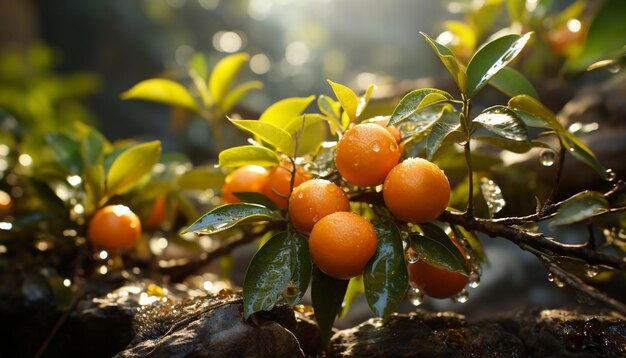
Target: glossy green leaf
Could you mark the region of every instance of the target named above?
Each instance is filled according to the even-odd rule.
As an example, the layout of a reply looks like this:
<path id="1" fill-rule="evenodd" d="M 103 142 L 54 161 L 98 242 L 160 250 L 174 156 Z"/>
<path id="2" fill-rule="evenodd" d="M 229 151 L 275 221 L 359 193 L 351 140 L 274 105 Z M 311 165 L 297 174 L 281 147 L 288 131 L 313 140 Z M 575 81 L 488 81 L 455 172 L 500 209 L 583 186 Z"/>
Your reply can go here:
<path id="1" fill-rule="evenodd" d="M 265 167 L 269 167 L 274 166 L 280 163 L 280 158 L 276 152 L 265 147 L 250 145 L 247 145 L 230 148 L 222 151 L 219 155 L 219 166 L 224 167 L 238 167 L 246 165 L 257 165 Z"/>
<path id="2" fill-rule="evenodd" d="M 176 82 L 167 79 L 155 78 L 142 81 L 138 83 L 120 96 L 125 100 L 134 99 L 146 100 L 184 108 L 191 110 L 195 112 L 199 112 L 199 108 L 197 103 L 193 97 L 184 86 Z"/>
<path id="3" fill-rule="evenodd" d="M 536 99 L 539 98 L 535 88 L 529 80 L 520 72 L 510 67 L 504 67 L 492 77 L 488 83 L 503 93 L 511 97 L 518 95 L 527 95 Z"/>
<path id="4" fill-rule="evenodd" d="M 603 194 L 597 192 L 585 191 L 575 195 L 566 200 L 559 208 L 557 213 L 551 221 L 550 226 L 569 224 L 579 222 L 587 219 L 593 216 L 606 211 L 609 207 L 608 203 Z"/>
<path id="5" fill-rule="evenodd" d="M 350 121 L 354 121 L 357 117 L 357 110 L 359 103 L 359 99 L 353 91 L 348 87 L 330 80 L 327 80 L 331 87 L 335 95 L 344 111 L 347 115 Z"/>
<path id="6" fill-rule="evenodd" d="M 562 143 L 562 144 L 573 157 L 589 166 L 601 177 L 605 180 L 612 180 L 610 173 L 598 160 L 592 151 L 587 147 L 577 138 L 573 135 L 571 133 L 567 132 L 569 134 Z"/>
<path id="7" fill-rule="evenodd" d="M 288 284 L 293 283 L 300 289 L 294 303 L 300 300 L 307 288 L 311 275 L 311 262 L 306 238 L 299 234 L 290 234 L 286 232 L 281 232 L 272 237 L 255 255 L 250 263 L 244 280 L 243 293 L 244 319 L 248 318 L 255 312 L 272 310 Z"/>
<path id="8" fill-rule="evenodd" d="M 521 154 L 527 152 L 534 147 L 533 143 L 522 141 L 516 141 L 507 139 L 502 137 L 484 136 L 478 136 L 473 138 L 478 141 L 482 142 L 491 146 L 507 150 L 512 152 Z"/>
<path id="9" fill-rule="evenodd" d="M 466 230 L 463 226 L 453 226 L 452 228 L 456 237 L 464 237 L 467 241 L 473 251 L 474 255 L 476 255 L 480 262 L 487 264 L 489 264 L 488 257 L 485 253 L 481 242 L 477 235 L 474 232 Z"/>
<path id="10" fill-rule="evenodd" d="M 411 234 L 411 248 L 417 252 L 420 259 L 433 266 L 453 272 L 457 272 L 465 275 L 469 275 L 470 271 L 467 263 L 463 255 L 443 230 L 434 224 L 425 223 L 427 224 L 420 224 L 420 228 L 424 231 L 424 235 L 416 234 Z"/>
<path id="11" fill-rule="evenodd" d="M 418 111 L 428 106 L 445 101 L 452 100 L 452 96 L 448 93 L 444 91 L 432 88 L 425 88 L 412 91 L 403 97 L 394 110 L 387 125 L 393 125 L 406 119 Z"/>
<path id="12" fill-rule="evenodd" d="M 467 89 L 467 76 L 465 71 L 461 64 L 458 61 L 451 50 L 445 46 L 435 41 L 428 36 L 424 33 L 420 32 L 421 35 L 424 36 L 427 41 L 431 46 L 438 56 L 441 61 L 449 72 L 456 83 L 461 93 L 466 93 Z"/>
<path id="13" fill-rule="evenodd" d="M 491 132 L 508 139 L 515 141 L 525 142 L 530 144 L 530 139 L 528 134 L 528 130 L 525 124 L 517 115 L 514 111 L 504 106 L 494 106 L 485 110 L 479 115 L 473 119 L 473 122 L 478 123 Z"/>
<path id="14" fill-rule="evenodd" d="M 245 53 L 240 53 L 234 54 L 225 57 L 218 62 L 214 68 L 209 78 L 209 90 L 215 103 L 222 103 L 234 79 L 244 63 L 248 61 L 249 55 Z"/>
<path id="15" fill-rule="evenodd" d="M 178 187 L 182 190 L 201 190 L 212 189 L 221 187 L 224 182 L 225 176 L 221 169 L 210 166 L 204 167 L 196 167 L 182 174 L 177 180 Z"/>
<path id="16" fill-rule="evenodd" d="M 303 156 L 309 153 L 315 152 L 319 145 L 327 139 L 327 123 L 326 118 L 318 114 L 306 114 L 293 119 L 286 125 L 285 130 L 291 134 L 296 141 L 297 147 L 297 151 L 296 155 Z"/>
<path id="17" fill-rule="evenodd" d="M 206 213 L 190 226 L 184 229 L 182 233 L 193 232 L 208 234 L 214 234 L 231 228 L 239 224 L 255 222 L 263 222 L 283 220 L 282 216 L 279 211 L 269 209 L 260 205 L 239 203 L 237 204 L 227 204 L 219 206 Z"/>
<path id="18" fill-rule="evenodd" d="M 106 195 L 110 197 L 114 195 L 123 193 L 133 187 L 141 178 L 150 173 L 154 165 L 159 161 L 161 154 L 161 143 L 158 141 L 139 144 L 129 148 L 117 156 L 106 175 Z"/>
<path id="19" fill-rule="evenodd" d="M 105 148 L 108 146 L 108 142 L 104 136 L 98 131 L 92 128 L 85 134 L 84 139 L 82 139 L 80 151 L 85 165 L 89 167 L 95 165 L 99 164 L 103 160 Z"/>
<path id="20" fill-rule="evenodd" d="M 376 86 L 372 84 L 368 86 L 364 95 L 360 97 L 356 111 L 356 117 L 359 117 L 363 112 L 366 108 L 370 100 L 371 96 L 373 92 L 376 88 Z"/>
<path id="21" fill-rule="evenodd" d="M 229 118 L 230 122 L 239 128 L 249 132 L 282 152 L 289 155 L 293 154 L 294 148 L 294 139 L 291 134 L 275 125 L 267 122 L 262 122 L 258 120 L 235 120 Z"/>
<path id="22" fill-rule="evenodd" d="M 327 116 L 336 118 L 338 121 L 340 114 L 341 104 L 329 97 L 324 95 L 320 95 L 317 102 L 319 108 L 321 112 Z"/>
<path id="23" fill-rule="evenodd" d="M 331 337 L 333 324 L 341 308 L 349 282 L 349 280 L 338 280 L 328 276 L 322 272 L 318 268 L 314 268 L 312 276 L 311 291 L 312 304 L 315 312 L 315 317 L 319 327 L 322 345 L 326 346 Z"/>
<path id="24" fill-rule="evenodd" d="M 471 98 L 494 76 L 503 68 L 513 60 L 522 50 L 532 34 L 528 33 L 522 36 L 513 34 L 500 37 L 486 44 L 476 52 L 470 61 L 467 68 L 467 96 Z"/>
<path id="25" fill-rule="evenodd" d="M 80 152 L 80 145 L 75 141 L 66 135 L 59 133 L 47 133 L 45 136 L 46 142 L 51 149 L 55 159 L 71 174 L 77 175 L 81 173 L 83 169 L 83 161 Z"/>
<path id="26" fill-rule="evenodd" d="M 314 95 L 307 97 L 297 97 L 287 98 L 274 103 L 263 112 L 258 120 L 261 122 L 270 123 L 278 127 L 282 128 L 295 118 L 302 114 L 302 113 L 315 99 Z"/>
<path id="27" fill-rule="evenodd" d="M 377 249 L 374 255 L 368 262 L 365 268 L 363 275 L 366 299 L 374 314 L 381 317 L 388 317 L 403 300 L 408 286 L 408 274 L 406 264 L 404 258 L 404 251 L 400 232 L 395 224 L 382 224 L 376 226 L 376 232 L 378 240 Z"/>
<path id="28" fill-rule="evenodd" d="M 272 210 L 276 210 L 279 209 L 273 201 L 266 196 L 260 193 L 256 192 L 232 192 L 233 195 L 244 203 L 261 205 Z"/>
<path id="29" fill-rule="evenodd" d="M 222 113 L 229 113 L 238 102 L 247 94 L 251 91 L 257 89 L 262 89 L 264 86 L 262 82 L 258 81 L 248 81 L 235 87 L 230 91 L 228 93 L 220 104 L 220 109 Z"/>
<path id="30" fill-rule="evenodd" d="M 344 298 L 341 309 L 337 317 L 339 319 L 343 318 L 347 313 L 353 304 L 365 291 L 364 287 L 363 276 L 359 275 L 350 279 Z"/>
<path id="31" fill-rule="evenodd" d="M 458 130 L 460 127 L 459 113 L 448 111 L 444 111 L 440 119 L 436 122 L 427 138 L 427 156 L 428 160 L 432 160 L 433 156 L 441 146 L 445 138 L 453 132 Z"/>

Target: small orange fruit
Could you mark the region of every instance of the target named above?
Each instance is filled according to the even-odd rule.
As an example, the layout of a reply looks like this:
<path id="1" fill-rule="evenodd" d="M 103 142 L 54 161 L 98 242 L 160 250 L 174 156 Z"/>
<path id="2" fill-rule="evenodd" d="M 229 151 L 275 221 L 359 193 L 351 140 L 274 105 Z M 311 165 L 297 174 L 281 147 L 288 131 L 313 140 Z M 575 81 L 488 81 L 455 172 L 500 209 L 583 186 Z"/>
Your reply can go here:
<path id="1" fill-rule="evenodd" d="M 141 224 L 139 218 L 127 206 L 121 205 L 109 205 L 98 210 L 91 219 L 88 225 L 88 238 L 93 245 L 109 250 L 128 249 L 133 247 L 141 235 Z"/>
<path id="2" fill-rule="evenodd" d="M 383 193 L 385 204 L 395 217 L 411 223 L 424 223 L 435 219 L 440 216 L 447 206 L 450 198 L 450 186 L 447 178 L 444 173 L 437 165 L 422 158 L 409 158 L 394 167 L 386 177 L 383 187 Z"/>
<path id="3" fill-rule="evenodd" d="M 292 163 L 284 163 L 270 170 L 267 180 L 262 190 L 263 194 L 272 200 L 278 207 L 282 209 L 286 208 L 288 203 L 287 198 L 289 196 L 291 187 L 290 187 L 293 168 Z M 297 167 L 294 182 L 294 188 L 298 186 L 310 178 L 309 173 L 301 167 Z"/>
<path id="4" fill-rule="evenodd" d="M 265 185 L 268 177 L 268 173 L 266 169 L 260 166 L 253 165 L 249 165 L 238 168 L 227 176 L 221 189 L 222 201 L 224 203 L 238 203 L 242 202 L 232 193 L 241 192 L 255 192 L 260 193 Z"/>
<path id="5" fill-rule="evenodd" d="M 338 211 L 350 211 L 349 200 L 343 191 L 336 185 L 328 180 L 320 179 L 314 179 L 305 182 L 295 188 L 292 193 L 289 200 L 289 217 L 291 222 L 295 228 L 301 231 L 308 232 L 312 229 L 315 223 L 325 216 Z"/>
<path id="6" fill-rule="evenodd" d="M 389 132 L 379 125 L 371 123 L 364 123 L 355 126 L 346 131 L 337 144 L 335 162 L 337 168 L 339 172 L 346 181 L 352 184 L 360 186 L 371 186 L 381 184 L 384 180 L 387 174 L 398 162 L 400 156 L 400 152 L 396 140 Z"/>
<path id="7" fill-rule="evenodd" d="M 166 218 L 166 204 L 167 204 L 165 196 L 157 196 L 154 201 L 149 216 L 145 222 L 145 227 L 151 230 L 158 229 Z"/>
<path id="8" fill-rule="evenodd" d="M 401 133 L 397 127 L 393 125 L 389 126 L 388 127 L 388 122 L 390 118 L 389 116 L 378 116 L 380 117 L 375 117 L 371 119 L 370 119 L 368 123 L 373 123 L 381 126 L 387 130 L 396 140 L 396 142 L 400 142 L 401 140 Z"/>
<path id="9" fill-rule="evenodd" d="M 322 272 L 337 279 L 347 279 L 357 276 L 363 272 L 366 264 L 375 253 L 377 246 L 376 232 L 371 223 L 356 213 L 339 211 L 328 215 L 319 220 L 314 226 L 309 237 L 309 247 L 312 260 Z"/>
<path id="10" fill-rule="evenodd" d="M 411 286 L 418 289 L 428 296 L 436 298 L 445 298 L 453 296 L 462 291 L 469 281 L 468 277 L 460 273 L 448 271 L 444 269 L 433 266 L 420 259 L 416 262 L 408 265 L 408 272 L 409 282 Z M 452 241 L 462 254 L 463 252 L 456 241 Z"/>

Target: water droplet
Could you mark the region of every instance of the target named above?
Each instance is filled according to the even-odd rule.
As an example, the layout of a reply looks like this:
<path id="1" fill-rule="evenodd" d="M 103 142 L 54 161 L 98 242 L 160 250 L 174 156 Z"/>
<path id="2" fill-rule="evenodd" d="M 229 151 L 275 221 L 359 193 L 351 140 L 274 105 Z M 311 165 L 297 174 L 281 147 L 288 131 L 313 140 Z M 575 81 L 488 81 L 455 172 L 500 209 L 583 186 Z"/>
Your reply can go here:
<path id="1" fill-rule="evenodd" d="M 599 272 L 599 267 L 596 265 L 584 264 L 585 275 L 590 278 L 597 276 Z"/>
<path id="2" fill-rule="evenodd" d="M 294 308 L 295 310 L 301 313 L 307 314 L 311 314 L 314 312 L 312 306 L 302 304 L 298 304 L 294 306 Z"/>
<path id="3" fill-rule="evenodd" d="M 469 287 L 474 288 L 475 288 L 479 287 L 480 283 L 480 276 L 477 274 L 472 274 L 469 278 Z"/>
<path id="4" fill-rule="evenodd" d="M 548 281 L 550 282 L 554 282 L 554 277 L 552 273 L 550 273 L 552 272 L 548 273 Z"/>
<path id="5" fill-rule="evenodd" d="M 218 297 L 221 299 L 226 299 L 230 298 L 230 297 L 233 293 L 230 289 L 226 288 L 222 288 L 218 293 Z"/>
<path id="6" fill-rule="evenodd" d="M 424 297 L 424 295 L 419 289 L 415 288 L 410 288 L 408 291 L 407 297 L 408 297 L 410 303 L 415 306 L 419 306 L 423 301 Z"/>
<path id="7" fill-rule="evenodd" d="M 419 261 L 419 256 L 414 250 L 410 249 L 407 252 L 407 261 L 409 264 L 413 264 Z"/>
<path id="8" fill-rule="evenodd" d="M 302 199 L 303 197 L 304 196 L 302 191 L 299 191 L 297 195 L 298 200 L 299 199 Z"/>
<path id="9" fill-rule="evenodd" d="M 298 287 L 292 282 L 290 282 L 286 287 L 284 290 L 282 295 L 289 305 L 293 305 L 298 295 L 299 291 Z"/>
<path id="10" fill-rule="evenodd" d="M 453 301 L 459 303 L 463 303 L 467 302 L 469 298 L 469 294 L 467 290 L 467 289 L 464 288 L 464 289 L 452 298 Z"/>
<path id="11" fill-rule="evenodd" d="M 561 288 L 565 286 L 565 283 L 560 279 L 556 276 L 553 277 L 553 282 L 557 287 Z"/>
<path id="12" fill-rule="evenodd" d="M 503 197 L 502 192 L 498 185 L 492 180 L 482 177 L 480 185 L 481 191 L 486 202 L 488 207 L 489 212 L 491 217 L 503 209 L 506 203 Z"/>
<path id="13" fill-rule="evenodd" d="M 555 163 L 556 159 L 556 153 L 550 149 L 546 149 L 542 151 L 541 152 L 539 156 L 541 164 L 546 167 L 550 167 L 551 166 Z"/>
<path id="14" fill-rule="evenodd" d="M 380 149 L 380 144 L 377 142 L 375 142 L 372 147 L 373 152 L 377 153 L 380 152 L 381 148 Z"/>
<path id="15" fill-rule="evenodd" d="M 614 181 L 616 179 L 617 175 L 613 169 L 607 169 L 606 172 L 607 176 L 607 180 L 610 181 Z"/>

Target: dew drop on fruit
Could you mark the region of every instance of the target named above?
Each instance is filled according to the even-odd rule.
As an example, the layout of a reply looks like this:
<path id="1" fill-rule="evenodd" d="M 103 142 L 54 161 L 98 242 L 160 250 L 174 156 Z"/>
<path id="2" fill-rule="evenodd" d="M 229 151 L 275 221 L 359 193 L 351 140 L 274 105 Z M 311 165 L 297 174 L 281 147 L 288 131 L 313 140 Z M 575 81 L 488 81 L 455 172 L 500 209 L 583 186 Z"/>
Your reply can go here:
<path id="1" fill-rule="evenodd" d="M 377 153 L 380 152 L 381 148 L 380 149 L 380 144 L 377 142 L 375 142 L 372 147 L 373 152 Z"/>
<path id="2" fill-rule="evenodd" d="M 467 290 L 467 289 L 464 288 L 464 289 L 452 298 L 453 301 L 459 303 L 463 303 L 467 302 L 469 298 L 469 294 Z"/>
<path id="3" fill-rule="evenodd" d="M 585 272 L 585 276 L 592 278 L 598 275 L 599 271 L 599 267 L 596 265 L 585 264 L 584 267 Z"/>
<path id="4" fill-rule="evenodd" d="M 284 290 L 282 295 L 287 303 L 292 306 L 293 306 L 298 295 L 299 291 L 298 287 L 292 282 L 290 282 L 286 287 Z"/>
<path id="5" fill-rule="evenodd" d="M 544 149 L 546 150 L 541 151 L 539 156 L 540 162 L 543 166 L 548 167 L 552 166 L 555 163 L 556 159 L 556 153 L 553 151 L 549 149 Z"/>
<path id="6" fill-rule="evenodd" d="M 419 289 L 411 287 L 408 291 L 407 297 L 408 297 L 410 303 L 415 306 L 419 306 L 423 301 L 424 297 L 424 295 Z"/>
<path id="7" fill-rule="evenodd" d="M 607 169 L 606 172 L 607 176 L 607 180 L 610 181 L 614 181 L 616 179 L 617 175 L 613 169 Z"/>
<path id="8" fill-rule="evenodd" d="M 407 261 L 409 264 L 413 264 L 419 261 L 419 257 L 417 253 L 413 250 L 408 250 L 407 253 Z"/>
<path id="9" fill-rule="evenodd" d="M 475 288 L 479 287 L 480 283 L 480 276 L 477 274 L 471 274 L 469 278 L 469 284 L 468 282 L 469 287 L 474 288 Z"/>

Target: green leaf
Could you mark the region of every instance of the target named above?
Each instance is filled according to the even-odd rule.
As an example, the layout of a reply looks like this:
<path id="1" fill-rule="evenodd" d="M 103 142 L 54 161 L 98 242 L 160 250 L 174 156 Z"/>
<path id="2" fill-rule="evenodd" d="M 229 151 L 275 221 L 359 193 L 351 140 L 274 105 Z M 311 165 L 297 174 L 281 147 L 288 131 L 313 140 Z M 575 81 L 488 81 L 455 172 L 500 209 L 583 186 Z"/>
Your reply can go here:
<path id="1" fill-rule="evenodd" d="M 51 148 L 55 159 L 71 174 L 77 175 L 81 173 L 83 169 L 83 161 L 80 154 L 80 147 L 78 143 L 66 135 L 59 133 L 47 133 L 45 136 L 46 141 Z"/>
<path id="2" fill-rule="evenodd" d="M 510 151 L 519 154 L 527 152 L 535 146 L 531 143 L 522 141 L 516 141 L 507 139 L 502 137 L 482 136 L 472 138 L 474 139 L 492 146 Z"/>
<path id="3" fill-rule="evenodd" d="M 265 147 L 251 145 L 241 146 L 226 149 L 219 153 L 219 167 L 238 167 L 246 165 L 257 165 L 265 167 L 271 167 L 280 163 L 280 158 L 276 152 Z"/>
<path id="4" fill-rule="evenodd" d="M 516 141 L 525 142 L 530 144 L 530 140 L 527 128 L 525 124 L 517 115 L 514 111 L 504 106 L 494 106 L 485 110 L 479 115 L 473 119 L 473 122 L 479 123 L 489 131 L 505 138 Z"/>
<path id="5" fill-rule="evenodd" d="M 228 113 L 246 94 L 252 90 L 257 89 L 262 89 L 264 85 L 259 81 L 249 81 L 242 84 L 238 85 L 232 90 L 228 92 L 224 99 L 220 104 L 220 109 L 222 113 Z"/>
<path id="6" fill-rule="evenodd" d="M 362 274 L 358 276 L 351 278 L 348 285 L 344 298 L 341 309 L 337 317 L 339 319 L 343 318 L 347 313 L 352 305 L 357 299 L 361 295 L 365 292 L 363 278 Z"/>
<path id="7" fill-rule="evenodd" d="M 139 144 L 129 148 L 120 154 L 113 162 L 106 176 L 106 195 L 110 197 L 117 194 L 123 193 L 133 187 L 142 177 L 150 172 L 155 164 L 159 161 L 161 154 L 161 144 L 158 140 L 146 143 Z"/>
<path id="8" fill-rule="evenodd" d="M 516 70 L 508 67 L 504 67 L 492 77 L 489 83 L 494 87 L 503 93 L 511 97 L 522 94 L 530 96 L 536 99 L 540 98 L 539 97 L 534 87 L 530 82 L 523 74 Z"/>
<path id="9" fill-rule="evenodd" d="M 243 296 L 244 318 L 248 319 L 254 312 L 271 310 L 277 302 L 287 285 L 292 281 L 300 289 L 298 294 L 297 301 L 304 295 L 311 276 L 311 265 L 306 238 L 298 234 L 291 235 L 286 232 L 280 232 L 271 238 L 253 257 L 247 270 L 243 285 Z M 293 281 L 295 277 L 298 281 Z"/>
<path id="10" fill-rule="evenodd" d="M 94 165 L 84 169 L 82 177 L 85 190 L 92 203 L 99 204 L 104 194 L 105 186 L 105 182 L 104 169 L 102 165 Z"/>
<path id="11" fill-rule="evenodd" d="M 431 39 L 429 36 L 422 32 L 419 33 L 424 36 L 433 49 L 437 54 L 439 58 L 451 75 L 455 81 L 461 93 L 466 93 L 467 89 L 467 77 L 464 68 L 461 66 L 451 50 L 445 46 Z"/>
<path id="12" fill-rule="evenodd" d="M 193 232 L 207 234 L 214 234 L 231 228 L 239 224 L 245 223 L 274 221 L 283 220 L 282 216 L 279 211 L 275 211 L 259 205 L 253 204 L 239 204 L 229 204 L 218 206 L 205 214 L 188 227 L 182 231 L 182 233 Z"/>
<path id="13" fill-rule="evenodd" d="M 309 106 L 311 102 L 315 100 L 315 96 L 312 96 L 306 97 L 297 97 L 287 98 L 274 103 L 261 114 L 259 121 L 272 124 L 278 127 L 283 128 L 292 120 L 297 117 Z"/>
<path id="14" fill-rule="evenodd" d="M 470 272 L 468 265 L 463 255 L 443 230 L 436 225 L 435 224 L 420 224 L 420 228 L 424 231 L 424 235 L 415 234 L 411 234 L 411 247 L 418 253 L 420 258 L 430 265 L 453 272 L 457 272 L 469 276 Z"/>
<path id="15" fill-rule="evenodd" d="M 467 96 L 471 98 L 494 76 L 517 56 L 525 46 L 530 37 L 531 33 L 528 33 L 522 36 L 514 34 L 502 36 L 488 43 L 476 52 L 470 61 L 467 68 Z"/>
<path id="16" fill-rule="evenodd" d="M 359 102 L 356 111 L 356 117 L 359 117 L 363 112 L 367 106 L 370 100 L 371 96 L 371 95 L 376 88 L 376 86 L 372 84 L 371 83 L 366 90 L 365 94 L 361 97 L 359 98 Z"/>
<path id="17" fill-rule="evenodd" d="M 155 78 L 140 82 L 121 95 L 122 99 L 126 100 L 131 99 L 135 99 L 146 100 L 184 108 L 197 112 L 201 111 L 200 110 L 197 103 L 193 97 L 184 86 L 176 82 L 167 79 Z"/>
<path id="18" fill-rule="evenodd" d="M 598 174 L 605 180 L 609 181 L 613 179 L 611 176 L 609 171 L 599 162 L 597 158 L 590 149 L 583 144 L 580 140 L 573 135 L 571 133 L 567 132 L 568 135 L 566 139 L 562 141 L 562 144 L 573 157 L 591 167 Z"/>
<path id="19" fill-rule="evenodd" d="M 387 125 L 392 125 L 402 121 L 408 118 L 413 114 L 422 109 L 428 106 L 453 99 L 451 95 L 444 91 L 432 88 L 425 88 L 412 91 L 403 97 L 394 110 Z"/>
<path id="20" fill-rule="evenodd" d="M 293 138 L 295 138 L 298 146 L 296 156 L 303 156 L 309 153 L 316 151 L 319 145 L 327 139 L 327 123 L 326 118 L 318 114 L 306 114 L 293 119 L 286 125 L 285 130 L 291 134 Z"/>
<path id="21" fill-rule="evenodd" d="M 321 345 L 326 346 L 330 339 L 332 333 L 332 329 L 335 319 L 341 308 L 349 282 L 349 280 L 340 280 L 332 278 L 323 273 L 316 267 L 313 271 L 311 287 L 311 297 L 316 319 L 320 330 Z"/>
<path id="22" fill-rule="evenodd" d="M 81 155 L 83 159 L 85 166 L 90 167 L 99 164 L 103 160 L 105 147 L 108 146 L 108 142 L 104 136 L 98 131 L 92 128 L 90 128 L 84 137 L 81 143 Z"/>
<path id="23" fill-rule="evenodd" d="M 202 190 L 218 188 L 223 185 L 225 177 L 224 173 L 220 169 L 209 166 L 204 167 L 196 167 L 182 174 L 177 180 L 178 188 L 182 190 Z"/>
<path id="24" fill-rule="evenodd" d="M 195 72 L 199 77 L 205 81 L 208 79 L 208 67 L 205 56 L 201 52 L 196 52 L 189 62 L 188 66 L 190 70 Z"/>
<path id="25" fill-rule="evenodd" d="M 285 154 L 292 155 L 294 150 L 294 139 L 291 134 L 275 125 L 267 122 L 262 122 L 258 120 L 236 120 L 228 118 L 234 125 L 258 137 L 265 142 L 271 145 Z"/>
<path id="26" fill-rule="evenodd" d="M 330 124 L 331 133 L 335 136 L 337 129 L 342 128 L 340 116 L 342 114 L 340 113 L 341 105 L 329 97 L 328 96 L 320 95 L 317 102 L 320 111 L 326 116 L 327 116 Z"/>
<path id="27" fill-rule="evenodd" d="M 261 205 L 272 210 L 277 210 L 279 209 L 273 201 L 266 196 L 260 193 L 256 192 L 233 192 L 232 194 L 241 201 L 245 203 Z"/>
<path id="28" fill-rule="evenodd" d="M 363 276 L 364 281 L 366 298 L 369 306 L 376 315 L 385 318 L 389 316 L 402 301 L 408 286 L 408 274 L 406 264 L 404 258 L 404 251 L 400 232 L 395 224 L 383 224 L 376 226 L 377 236 L 378 239 L 377 250 L 373 257 L 367 263 Z"/>
<path id="29" fill-rule="evenodd" d="M 445 138 L 453 132 L 459 129 L 460 126 L 459 113 L 448 111 L 444 111 L 440 119 L 436 122 L 427 138 L 427 159 L 431 161 L 434 155 L 440 147 Z"/>
<path id="30" fill-rule="evenodd" d="M 579 222 L 587 219 L 593 216 L 606 211 L 609 206 L 607 201 L 603 194 L 597 192 L 585 191 L 575 195 L 566 200 L 559 208 L 557 213 L 551 221 L 550 224 L 552 226 L 569 224 Z"/>
<path id="31" fill-rule="evenodd" d="M 221 104 L 227 93 L 233 81 L 243 64 L 248 61 L 249 55 L 245 53 L 240 53 L 238 54 L 233 54 L 225 57 L 218 62 L 214 68 L 209 78 L 209 90 L 215 103 Z"/>
<path id="32" fill-rule="evenodd" d="M 359 100 L 355 93 L 348 87 L 330 80 L 327 80 L 331 87 L 335 95 L 344 111 L 347 115 L 350 121 L 354 121 L 357 117 L 357 109 L 359 105 Z"/>

